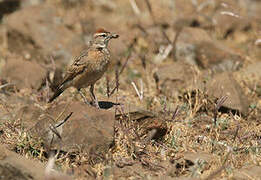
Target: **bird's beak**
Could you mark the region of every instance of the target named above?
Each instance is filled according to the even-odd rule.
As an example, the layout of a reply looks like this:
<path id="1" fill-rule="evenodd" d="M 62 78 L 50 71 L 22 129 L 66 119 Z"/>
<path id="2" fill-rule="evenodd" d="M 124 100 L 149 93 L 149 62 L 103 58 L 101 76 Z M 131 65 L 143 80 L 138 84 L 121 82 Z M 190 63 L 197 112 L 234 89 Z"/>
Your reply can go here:
<path id="1" fill-rule="evenodd" d="M 110 36 L 111 40 L 113 38 L 118 38 L 120 36 L 117 34 L 113 33 L 112 32 Z"/>

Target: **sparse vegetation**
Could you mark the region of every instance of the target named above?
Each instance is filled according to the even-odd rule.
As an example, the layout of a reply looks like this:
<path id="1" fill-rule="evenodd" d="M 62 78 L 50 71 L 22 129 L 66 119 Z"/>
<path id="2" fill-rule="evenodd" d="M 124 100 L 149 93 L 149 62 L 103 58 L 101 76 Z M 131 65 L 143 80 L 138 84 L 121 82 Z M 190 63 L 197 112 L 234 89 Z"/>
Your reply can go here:
<path id="1" fill-rule="evenodd" d="M 49 164 L 44 175 L 62 177 L 66 174 L 74 179 L 154 179 L 190 177 L 196 179 L 260 179 L 261 165 L 261 114 L 260 87 L 261 77 L 260 68 L 261 48 L 259 43 L 261 26 L 260 16 L 261 2 L 257 1 L 231 0 L 225 2 L 205 0 L 196 1 L 168 0 L 161 1 L 151 0 L 140 1 L 136 0 L 123 1 L 119 0 L 104 1 L 60 0 L 41 1 L 34 7 L 27 2 L 3 13 L 3 20 L 0 25 L 0 116 L 0 144 L 24 157 Z M 96 90 L 100 106 L 105 110 L 94 110 L 87 105 L 80 104 L 81 98 L 74 89 L 68 89 L 52 104 L 46 103 L 56 85 L 60 82 L 66 66 L 86 45 L 83 39 L 90 39 L 89 35 L 100 26 L 120 34 L 119 41 L 111 43 L 112 60 L 110 69 L 106 76 L 97 83 Z M 87 140 L 91 143 L 90 148 L 77 143 Z M 90 124 L 80 124 L 96 120 L 97 128 Z M 107 119 L 115 125 L 110 127 L 105 123 Z M 98 136 L 94 138 L 84 137 L 93 134 Z M 53 168 L 62 173 L 55 174 Z M 105 124 L 100 123 L 99 119 L 103 119 Z M 39 10 L 41 15 L 33 14 Z M 27 16 L 33 17 L 28 21 Z M 88 93 L 83 93 L 88 97 Z"/>

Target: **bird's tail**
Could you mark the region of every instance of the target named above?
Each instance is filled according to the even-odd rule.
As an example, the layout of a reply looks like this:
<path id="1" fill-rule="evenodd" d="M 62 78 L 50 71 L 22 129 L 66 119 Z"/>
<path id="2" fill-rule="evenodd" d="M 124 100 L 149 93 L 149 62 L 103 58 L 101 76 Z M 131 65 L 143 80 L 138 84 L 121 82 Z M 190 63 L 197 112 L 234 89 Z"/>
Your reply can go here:
<path id="1" fill-rule="evenodd" d="M 60 85 L 56 90 L 52 96 L 48 101 L 48 103 L 50 103 L 62 93 L 63 93 L 64 89 L 65 90 L 69 87 L 70 87 L 71 84 L 69 83 L 64 83 Z"/>
<path id="2" fill-rule="evenodd" d="M 53 95 L 48 101 L 48 103 L 50 103 L 56 98 L 63 92 L 63 90 L 59 88 L 60 89 L 57 89 Z"/>

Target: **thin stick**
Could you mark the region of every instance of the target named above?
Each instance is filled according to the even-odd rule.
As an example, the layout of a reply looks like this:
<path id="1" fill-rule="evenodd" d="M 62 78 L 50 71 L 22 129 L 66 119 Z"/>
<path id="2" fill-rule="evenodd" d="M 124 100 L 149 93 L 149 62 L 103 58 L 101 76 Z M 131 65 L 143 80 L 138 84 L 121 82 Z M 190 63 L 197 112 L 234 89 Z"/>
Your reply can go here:
<path id="1" fill-rule="evenodd" d="M 131 83 L 135 90 L 140 100 L 144 99 L 143 98 L 141 94 L 138 90 L 136 84 L 133 82 L 131 82 Z"/>
<path id="2" fill-rule="evenodd" d="M 221 12 L 220 13 L 220 14 L 230 16 L 237 18 L 242 18 L 242 17 L 232 12 L 228 11 L 223 11 Z"/>
<path id="3" fill-rule="evenodd" d="M 218 99 L 215 105 L 214 116 L 214 123 L 216 126 L 217 120 L 218 111 L 220 108 L 228 98 L 228 96 L 222 96 L 222 97 Z"/>
<path id="4" fill-rule="evenodd" d="M 174 112 L 172 118 L 172 120 L 173 122 L 179 113 L 179 106 L 177 106 Z"/>
<path id="5" fill-rule="evenodd" d="M 154 15 L 152 11 L 151 5 L 149 1 L 150 0 L 145 0 L 146 4 L 152 19 L 154 26 L 156 24 L 155 21 Z"/>
<path id="6" fill-rule="evenodd" d="M 157 25 L 154 14 L 152 10 L 151 4 L 150 4 L 149 0 L 145 0 L 146 4 L 152 19 L 154 26 L 156 26 Z M 168 44 L 172 44 L 170 40 L 165 32 L 161 26 L 160 25 L 160 29 L 163 36 L 168 42 Z"/>
<path id="7" fill-rule="evenodd" d="M 178 29 L 175 35 L 175 37 L 172 43 L 172 45 L 173 49 L 172 54 L 174 58 L 174 60 L 177 60 L 176 51 L 176 44 L 179 36 L 182 30 L 182 28 Z"/>
<path id="8" fill-rule="evenodd" d="M 57 128 L 64 124 L 71 116 L 73 113 L 72 111 L 62 122 L 55 126 L 55 128 Z"/>
<path id="9" fill-rule="evenodd" d="M 142 100 L 144 96 L 143 83 L 142 79 L 140 79 L 140 85 L 141 91 L 140 89 L 141 98 Z"/>
<path id="10" fill-rule="evenodd" d="M 135 0 L 129 0 L 130 3 L 133 10 L 136 15 L 140 15 L 141 14 L 140 9 L 139 9 Z"/>
<path id="11" fill-rule="evenodd" d="M 5 84 L 0 86 L 0 89 L 7 87 L 5 86 L 15 85 L 12 83 L 7 83 Z"/>
<path id="12" fill-rule="evenodd" d="M 109 76 L 106 76 L 106 93 L 108 98 L 110 95 L 110 86 L 109 83 L 110 85 L 109 80 Z"/>
<path id="13" fill-rule="evenodd" d="M 119 85 L 119 76 L 118 67 L 115 72 L 116 84 L 116 89 L 118 93 Z"/>
<path id="14" fill-rule="evenodd" d="M 118 74 L 118 78 L 120 76 L 127 65 L 128 62 L 132 53 L 134 43 L 132 43 L 129 48 L 130 50 L 130 51 L 127 57 L 126 56 L 126 60 L 124 64 Z M 114 83 L 116 83 L 115 87 L 113 89 L 109 95 L 109 97 L 113 94 L 118 87 L 117 86 L 117 76 L 114 81 Z"/>
<path id="15" fill-rule="evenodd" d="M 124 64 L 119 72 L 119 75 L 121 75 L 127 64 L 129 60 L 132 53 L 133 47 L 133 43 L 130 48 L 130 51 L 128 55 Z"/>

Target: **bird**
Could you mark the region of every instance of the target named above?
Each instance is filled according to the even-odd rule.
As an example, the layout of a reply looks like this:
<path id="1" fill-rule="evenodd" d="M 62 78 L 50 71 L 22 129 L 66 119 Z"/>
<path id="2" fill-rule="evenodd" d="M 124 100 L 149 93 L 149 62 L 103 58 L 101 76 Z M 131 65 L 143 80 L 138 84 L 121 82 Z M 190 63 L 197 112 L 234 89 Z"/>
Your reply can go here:
<path id="1" fill-rule="evenodd" d="M 109 32 L 102 28 L 98 28 L 93 35 L 92 41 L 90 43 L 89 48 L 82 52 L 79 56 L 75 57 L 73 63 L 68 67 L 63 79 L 54 92 L 54 93 L 48 101 L 50 103 L 66 90 L 67 88 L 71 87 L 75 87 L 83 98 L 85 103 L 90 104 L 85 97 L 81 91 L 82 88 L 86 88 L 90 86 L 90 92 L 92 97 L 96 105 L 99 109 L 98 101 L 94 93 L 94 86 L 97 81 L 102 77 L 107 70 L 110 62 L 110 52 L 108 48 L 108 44 L 111 39 L 115 39 L 119 37 L 119 34 Z"/>

